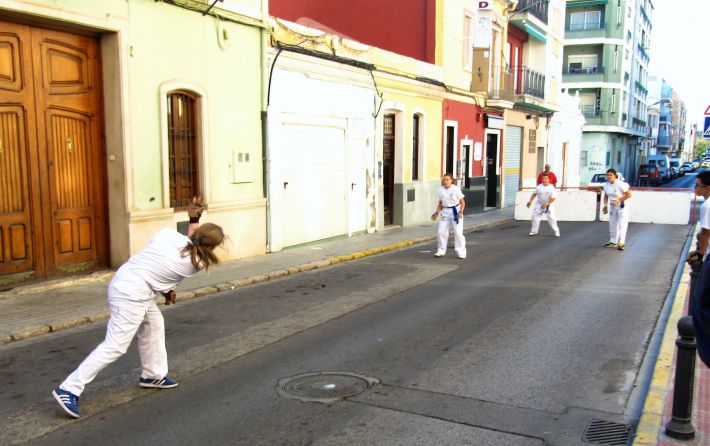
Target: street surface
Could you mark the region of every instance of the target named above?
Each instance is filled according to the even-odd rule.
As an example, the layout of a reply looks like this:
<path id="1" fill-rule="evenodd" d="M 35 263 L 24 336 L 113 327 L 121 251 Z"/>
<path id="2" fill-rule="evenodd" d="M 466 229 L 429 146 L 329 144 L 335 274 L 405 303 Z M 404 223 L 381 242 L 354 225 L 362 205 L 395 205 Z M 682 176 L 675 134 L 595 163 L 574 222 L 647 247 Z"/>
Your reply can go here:
<path id="1" fill-rule="evenodd" d="M 608 239 L 607 223 L 560 223 L 562 238 L 554 238 L 544 222 L 538 236 L 528 238 L 529 222 L 514 222 L 467 235 L 468 259 L 459 261 L 451 248 L 444 259 L 433 259 L 434 244 L 426 244 L 190 301 L 165 309 L 171 374 L 181 382 L 179 388 L 168 390 L 138 389 L 139 365 L 135 348 L 100 374 L 81 397 L 82 419 L 70 421 L 59 409 L 49 393 L 102 339 L 106 322 L 0 346 L 0 444 L 28 441 L 32 444 L 173 445 L 355 445 L 509 445 L 579 445 L 585 428 L 593 418 L 631 424 L 644 397 L 635 392 L 648 345 L 690 231 L 688 226 L 630 224 L 626 252 L 601 248 Z M 280 380 L 309 372 L 346 371 L 374 378 L 381 383 L 360 394 L 328 405 L 282 397 L 276 389 Z"/>

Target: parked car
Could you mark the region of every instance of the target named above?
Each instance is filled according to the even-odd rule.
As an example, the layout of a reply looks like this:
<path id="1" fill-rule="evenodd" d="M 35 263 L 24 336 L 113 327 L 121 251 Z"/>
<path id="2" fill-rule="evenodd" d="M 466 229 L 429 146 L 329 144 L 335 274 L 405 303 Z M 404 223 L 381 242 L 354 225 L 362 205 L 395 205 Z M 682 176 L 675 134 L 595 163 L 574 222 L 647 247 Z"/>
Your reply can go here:
<path id="1" fill-rule="evenodd" d="M 677 157 L 671 157 L 670 159 L 669 157 L 670 163 L 670 165 L 673 170 L 675 177 L 679 177 L 685 175 L 683 174 L 685 173 L 680 171 L 680 167 L 682 164 L 681 159 Z"/>
<path id="2" fill-rule="evenodd" d="M 653 164 L 657 166 L 659 170 L 659 174 L 661 177 L 661 181 L 664 182 L 672 180 L 672 173 L 670 167 L 670 158 L 666 155 L 654 155 L 649 157 L 647 164 Z"/>
<path id="3" fill-rule="evenodd" d="M 710 167 L 710 160 L 706 160 L 702 162 L 701 165 L 702 168 L 706 168 Z"/>
<path id="4" fill-rule="evenodd" d="M 680 169 L 682 173 L 683 174 L 687 173 L 692 172 L 695 170 L 694 164 L 690 162 L 686 162 L 680 166 Z"/>
<path id="5" fill-rule="evenodd" d="M 639 166 L 638 178 L 639 186 L 651 186 L 655 187 L 660 186 L 662 182 L 662 178 L 657 165 L 651 164 L 643 164 Z"/>
<path id="6" fill-rule="evenodd" d="M 672 167 L 674 166 L 670 167 L 671 176 L 671 180 L 677 178 L 681 176 L 681 174 L 679 168 L 680 167 Z"/>

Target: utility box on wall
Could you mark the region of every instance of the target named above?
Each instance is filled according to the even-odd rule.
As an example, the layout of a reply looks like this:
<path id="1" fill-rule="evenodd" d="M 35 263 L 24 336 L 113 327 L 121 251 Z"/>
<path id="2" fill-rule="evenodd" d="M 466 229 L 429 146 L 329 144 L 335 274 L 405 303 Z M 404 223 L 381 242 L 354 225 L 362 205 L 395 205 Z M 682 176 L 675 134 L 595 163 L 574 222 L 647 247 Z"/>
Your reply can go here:
<path id="1" fill-rule="evenodd" d="M 231 164 L 232 174 L 232 183 L 246 183 L 254 181 L 254 162 L 252 154 L 248 149 L 234 149 L 232 152 L 232 160 Z"/>

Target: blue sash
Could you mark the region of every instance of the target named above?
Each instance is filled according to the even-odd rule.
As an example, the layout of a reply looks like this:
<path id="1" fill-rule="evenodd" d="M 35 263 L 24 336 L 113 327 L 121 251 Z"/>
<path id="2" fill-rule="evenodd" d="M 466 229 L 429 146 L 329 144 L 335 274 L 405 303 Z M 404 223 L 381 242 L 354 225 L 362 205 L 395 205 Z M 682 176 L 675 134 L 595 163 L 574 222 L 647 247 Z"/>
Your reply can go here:
<path id="1" fill-rule="evenodd" d="M 451 207 L 447 207 L 453 210 L 453 217 L 455 221 L 455 224 L 459 224 L 457 223 L 459 222 L 457 217 L 458 213 L 457 208 L 459 206 L 458 204 L 456 205 Z"/>

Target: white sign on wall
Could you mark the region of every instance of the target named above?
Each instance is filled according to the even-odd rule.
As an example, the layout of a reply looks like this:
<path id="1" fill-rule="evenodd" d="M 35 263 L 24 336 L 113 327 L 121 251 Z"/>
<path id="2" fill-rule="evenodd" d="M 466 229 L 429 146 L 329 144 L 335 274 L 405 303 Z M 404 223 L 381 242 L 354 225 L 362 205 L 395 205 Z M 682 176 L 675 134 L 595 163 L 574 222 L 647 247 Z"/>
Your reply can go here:
<path id="1" fill-rule="evenodd" d="M 475 142 L 474 145 L 474 149 L 473 160 L 476 161 L 480 161 L 482 158 L 482 147 L 483 147 L 481 142 Z"/>
<path id="2" fill-rule="evenodd" d="M 489 17 L 483 17 L 479 14 L 476 24 L 474 32 L 474 48 L 490 48 L 492 39 L 492 19 Z"/>
<path id="3" fill-rule="evenodd" d="M 477 6 L 478 10 L 489 10 L 493 9 L 493 0 L 480 0 L 477 2 Z"/>

